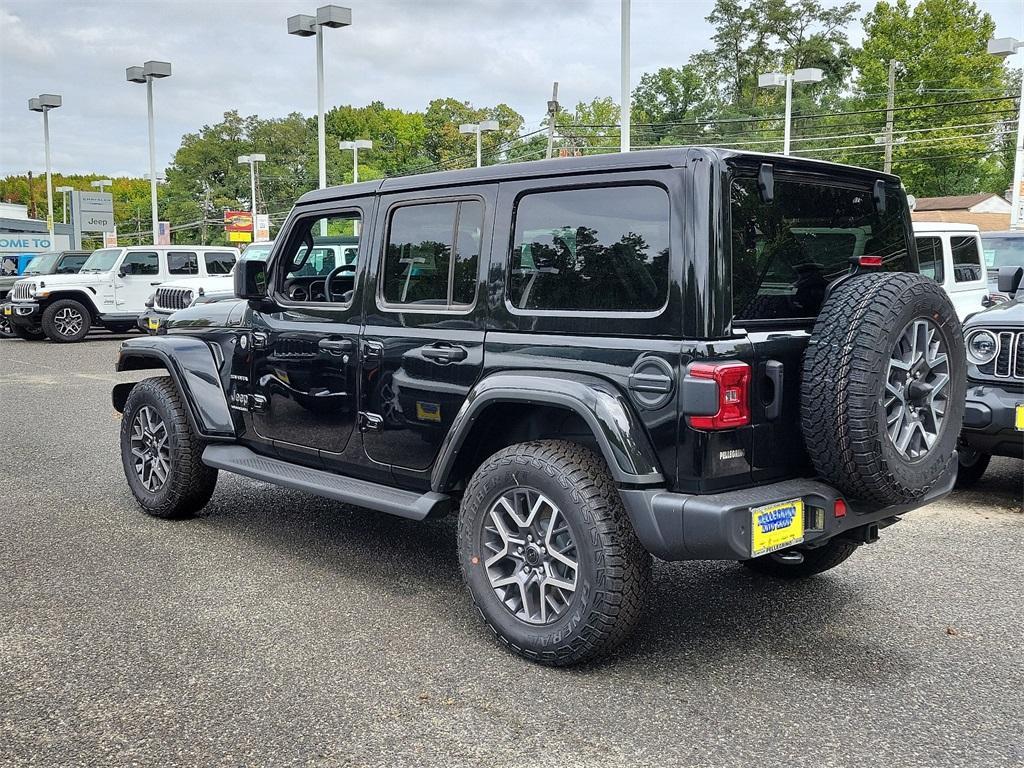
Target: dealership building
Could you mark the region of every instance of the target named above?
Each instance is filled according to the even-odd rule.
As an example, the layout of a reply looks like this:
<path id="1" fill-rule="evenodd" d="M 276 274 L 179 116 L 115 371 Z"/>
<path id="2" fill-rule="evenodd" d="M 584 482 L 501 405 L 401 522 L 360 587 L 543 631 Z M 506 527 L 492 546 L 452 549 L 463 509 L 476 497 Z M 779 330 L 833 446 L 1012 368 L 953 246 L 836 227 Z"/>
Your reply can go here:
<path id="1" fill-rule="evenodd" d="M 54 236 L 52 240 L 45 221 L 29 218 L 27 206 L 13 203 L 0 203 L 0 273 L 8 274 L 14 272 L 20 255 L 40 253 L 49 251 L 69 249 L 73 230 L 72 225 L 56 223 L 54 227 Z"/>

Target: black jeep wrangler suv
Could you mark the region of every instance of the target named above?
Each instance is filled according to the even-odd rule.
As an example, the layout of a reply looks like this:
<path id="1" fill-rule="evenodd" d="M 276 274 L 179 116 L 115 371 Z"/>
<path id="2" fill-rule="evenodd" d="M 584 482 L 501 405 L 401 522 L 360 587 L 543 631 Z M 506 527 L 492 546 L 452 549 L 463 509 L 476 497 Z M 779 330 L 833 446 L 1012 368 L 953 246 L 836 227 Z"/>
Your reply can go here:
<path id="1" fill-rule="evenodd" d="M 235 273 L 237 300 L 193 307 L 171 315 L 157 335 L 123 343 L 117 369 L 165 369 L 161 377 L 114 387 L 114 407 L 122 413 L 121 452 L 128 485 L 146 513 L 171 519 L 194 515 L 209 501 L 220 469 L 415 520 L 457 511 L 459 557 L 469 591 L 485 622 L 512 651 L 545 664 L 570 664 L 612 649 L 638 620 L 651 575 L 651 559 L 727 559 L 773 577 L 804 577 L 836 566 L 905 513 L 951 491 L 966 387 L 964 339 L 955 312 L 939 285 L 919 275 L 908 209 L 898 178 L 866 170 L 784 157 L 692 148 L 554 160 L 367 182 L 311 192 L 298 200 L 266 261 L 241 261 Z M 324 272 L 315 265 L 325 239 L 358 235 L 357 259 Z"/>

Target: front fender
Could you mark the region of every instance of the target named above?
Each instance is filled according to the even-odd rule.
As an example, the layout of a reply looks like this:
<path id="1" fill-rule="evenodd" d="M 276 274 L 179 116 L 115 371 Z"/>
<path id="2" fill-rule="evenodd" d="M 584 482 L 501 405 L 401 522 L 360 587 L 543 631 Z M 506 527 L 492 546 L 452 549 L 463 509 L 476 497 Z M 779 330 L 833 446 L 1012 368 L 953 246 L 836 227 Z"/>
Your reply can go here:
<path id="1" fill-rule="evenodd" d="M 202 340 L 185 336 L 159 335 L 127 340 L 121 343 L 116 366 L 117 371 L 165 368 L 175 382 L 189 410 L 190 418 L 198 433 L 205 437 L 234 438 L 235 432 L 227 397 L 223 389 L 214 350 Z M 115 408 L 126 399 L 125 385 L 117 385 L 114 394 Z"/>
<path id="2" fill-rule="evenodd" d="M 644 429 L 625 396 L 609 383 L 595 376 L 545 371 L 518 371 L 514 373 L 495 373 L 482 380 L 470 393 L 457 414 L 443 443 L 431 477 L 431 487 L 435 491 L 445 487 L 460 451 L 476 422 L 490 406 L 496 403 L 516 402 L 567 408 L 578 414 L 589 427 L 616 482 L 634 485 L 664 485 L 655 452 Z"/>

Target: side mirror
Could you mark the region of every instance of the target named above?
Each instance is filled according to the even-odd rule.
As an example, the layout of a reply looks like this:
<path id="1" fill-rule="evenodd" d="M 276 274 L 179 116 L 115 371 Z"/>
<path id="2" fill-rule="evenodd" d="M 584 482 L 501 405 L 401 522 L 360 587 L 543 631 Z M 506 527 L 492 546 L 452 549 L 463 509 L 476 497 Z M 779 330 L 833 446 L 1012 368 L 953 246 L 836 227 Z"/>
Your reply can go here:
<path id="1" fill-rule="evenodd" d="M 1018 266 L 1004 266 L 999 268 L 998 275 L 998 290 L 1003 293 L 1013 296 L 1020 286 L 1021 282 L 1024 277 L 1024 267 Z"/>
<path id="2" fill-rule="evenodd" d="M 123 267 L 119 269 L 117 274 L 118 278 L 125 278 L 128 274 L 124 268 Z"/>
<path id="3" fill-rule="evenodd" d="M 239 298 L 259 301 L 265 299 L 268 293 L 267 265 L 265 261 L 256 259 L 243 259 L 236 267 L 234 271 L 234 294 Z"/>

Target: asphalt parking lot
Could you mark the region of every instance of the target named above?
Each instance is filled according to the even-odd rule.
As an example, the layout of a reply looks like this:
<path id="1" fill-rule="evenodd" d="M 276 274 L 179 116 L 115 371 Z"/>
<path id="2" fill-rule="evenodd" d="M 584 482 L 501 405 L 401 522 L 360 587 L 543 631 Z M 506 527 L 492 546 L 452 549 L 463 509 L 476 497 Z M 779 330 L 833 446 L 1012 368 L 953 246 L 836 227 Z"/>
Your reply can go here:
<path id="1" fill-rule="evenodd" d="M 457 572 L 453 519 L 419 524 L 378 515 L 225 474 L 204 516 L 189 522 L 167 522 L 145 517 L 136 509 L 122 476 L 117 444 L 118 421 L 108 402 L 118 338 L 101 332 L 74 346 L 0 340 L 0 433 L 3 461 L 0 541 L 0 765 L 372 765 L 615 766 L 619 765 L 1018 766 L 1024 764 L 1024 524 L 1021 462 L 995 460 L 982 486 L 912 514 L 837 570 L 798 585 L 766 580 L 730 563 L 657 564 L 651 606 L 635 638 L 613 658 L 585 668 L 558 670 L 535 666 L 501 651 L 474 614 Z"/>

